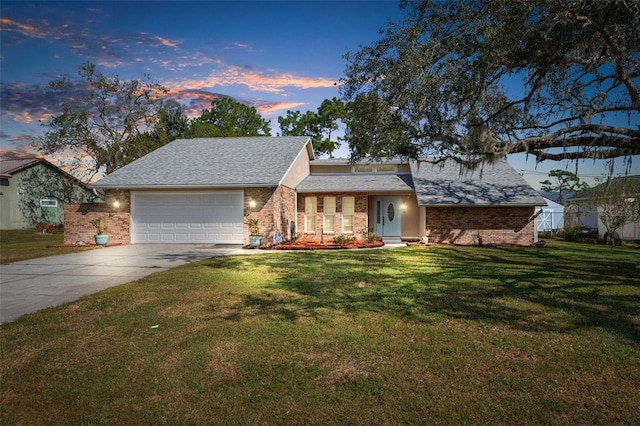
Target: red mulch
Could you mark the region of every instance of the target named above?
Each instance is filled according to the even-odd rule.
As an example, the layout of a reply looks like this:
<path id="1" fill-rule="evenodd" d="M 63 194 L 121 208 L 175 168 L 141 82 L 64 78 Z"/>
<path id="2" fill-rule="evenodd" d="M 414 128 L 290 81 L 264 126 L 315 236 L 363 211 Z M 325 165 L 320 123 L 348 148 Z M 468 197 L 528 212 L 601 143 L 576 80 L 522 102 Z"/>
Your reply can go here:
<path id="1" fill-rule="evenodd" d="M 350 249 L 357 249 L 381 247 L 385 244 L 380 241 L 369 242 L 363 241 L 358 241 L 341 246 L 333 243 L 329 243 L 321 244 L 316 241 L 309 241 L 300 240 L 293 242 L 288 242 L 270 246 L 263 245 L 259 247 L 244 246 L 244 248 L 251 249 L 283 250 L 315 250 Z"/>

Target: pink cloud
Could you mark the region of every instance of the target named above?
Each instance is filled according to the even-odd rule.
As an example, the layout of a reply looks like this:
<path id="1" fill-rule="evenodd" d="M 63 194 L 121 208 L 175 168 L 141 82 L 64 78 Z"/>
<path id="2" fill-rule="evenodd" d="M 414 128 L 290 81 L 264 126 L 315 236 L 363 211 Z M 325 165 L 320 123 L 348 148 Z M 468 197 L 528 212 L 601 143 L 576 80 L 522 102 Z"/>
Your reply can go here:
<path id="1" fill-rule="evenodd" d="M 179 42 L 171 41 L 167 39 L 163 38 L 159 36 L 155 36 L 154 39 L 160 42 L 161 45 L 174 48 L 178 46 L 181 43 Z"/>
<path id="2" fill-rule="evenodd" d="M 255 91 L 261 91 L 269 93 L 279 93 L 284 92 L 284 88 L 291 87 L 306 89 L 315 88 L 325 88 L 334 86 L 338 81 L 321 77 L 303 77 L 288 73 L 275 73 L 271 74 L 257 71 L 237 66 L 230 66 L 225 69 L 218 72 L 214 72 L 208 77 L 201 79 L 184 80 L 177 82 L 166 83 L 165 86 L 170 87 L 188 89 L 196 89 L 237 84 L 244 85 Z"/>
<path id="3" fill-rule="evenodd" d="M 291 110 L 297 107 L 304 105 L 304 102 L 278 102 L 276 103 L 271 103 L 263 105 L 255 106 L 258 112 L 262 115 L 266 115 L 273 114 L 279 111 Z"/>
<path id="4" fill-rule="evenodd" d="M 13 121 L 19 122 L 24 124 L 28 124 L 32 122 L 33 120 L 29 113 L 30 112 L 24 112 L 14 115 Z"/>
<path id="5" fill-rule="evenodd" d="M 49 32 L 43 29 L 38 28 L 32 25 L 28 24 L 21 23 L 7 18 L 0 18 L 0 31 L 13 31 L 18 32 L 24 35 L 29 37 L 40 38 L 45 38 L 49 36 Z"/>

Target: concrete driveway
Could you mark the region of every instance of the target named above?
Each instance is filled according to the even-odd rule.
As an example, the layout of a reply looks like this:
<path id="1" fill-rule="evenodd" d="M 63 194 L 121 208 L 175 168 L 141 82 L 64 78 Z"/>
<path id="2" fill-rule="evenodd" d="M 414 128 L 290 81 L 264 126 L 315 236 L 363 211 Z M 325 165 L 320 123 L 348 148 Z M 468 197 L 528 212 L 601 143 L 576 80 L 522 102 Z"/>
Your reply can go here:
<path id="1" fill-rule="evenodd" d="M 27 313 L 75 300 L 84 295 L 138 279 L 156 272 L 164 271 L 183 264 L 212 257 L 240 254 L 256 254 L 266 252 L 262 250 L 247 250 L 237 246 L 201 244 L 146 245 L 127 245 L 102 248 L 84 252 L 33 259 L 0 266 L 0 324 L 12 321 Z"/>

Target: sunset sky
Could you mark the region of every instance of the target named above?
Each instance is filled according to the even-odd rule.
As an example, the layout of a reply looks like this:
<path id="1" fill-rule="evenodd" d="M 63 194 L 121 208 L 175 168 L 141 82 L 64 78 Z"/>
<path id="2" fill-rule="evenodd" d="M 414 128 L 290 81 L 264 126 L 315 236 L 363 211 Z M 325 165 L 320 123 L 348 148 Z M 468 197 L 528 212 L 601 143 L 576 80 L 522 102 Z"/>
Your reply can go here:
<path id="1" fill-rule="evenodd" d="M 403 16 L 397 1 L 175 1 L 133 1 L 15 2 L 3 0 L 0 4 L 0 67 L 0 148 L 35 151 L 33 145 L 46 129 L 39 123 L 58 111 L 58 102 L 45 94 L 48 82 L 66 76 L 74 79 L 81 64 L 92 61 L 106 75 L 116 74 L 123 79 L 139 79 L 146 73 L 169 89 L 172 96 L 180 101 L 189 116 L 198 116 L 216 95 L 226 95 L 255 107 L 264 118 L 271 121 L 272 135 L 277 134 L 277 117 L 286 115 L 287 110 L 317 110 L 322 100 L 340 96 L 337 82 L 343 75 L 346 65 L 342 55 L 379 39 L 378 30 L 390 19 L 396 21 Z M 516 156 L 509 160 L 533 184 L 545 179 L 549 169 L 563 168 L 575 171 L 575 165 L 562 163 L 536 165 L 534 160 Z M 580 163 L 579 172 L 586 177 L 607 173 L 604 164 Z M 632 173 L 640 173 L 640 158 L 632 166 Z M 337 155 L 347 156 L 349 152 L 342 148 Z"/>

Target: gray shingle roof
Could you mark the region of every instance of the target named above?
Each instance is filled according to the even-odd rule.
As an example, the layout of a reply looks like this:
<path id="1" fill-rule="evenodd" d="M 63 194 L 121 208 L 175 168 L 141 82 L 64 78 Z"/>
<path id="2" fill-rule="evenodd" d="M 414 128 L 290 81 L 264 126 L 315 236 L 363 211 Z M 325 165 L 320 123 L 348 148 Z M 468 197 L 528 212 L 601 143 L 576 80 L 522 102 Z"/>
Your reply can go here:
<path id="1" fill-rule="evenodd" d="M 95 183 L 93 187 L 104 188 L 164 188 L 255 186 L 275 186 L 279 184 L 293 162 L 311 140 L 307 137 L 241 137 L 239 138 L 214 138 L 182 139 L 174 141 L 119 169 Z"/>
<path id="2" fill-rule="evenodd" d="M 413 191 L 413 183 L 410 174 L 351 174 L 349 175 L 314 175 L 308 176 L 295 188 L 299 192 L 347 192 L 351 191 L 358 192 L 386 192 L 390 191 L 399 192 Z"/>
<path id="3" fill-rule="evenodd" d="M 9 176 L 14 173 L 30 166 L 46 161 L 42 156 L 35 154 L 9 150 L 0 150 L 0 174 L 4 176 Z"/>
<path id="4" fill-rule="evenodd" d="M 412 162 L 411 167 L 415 189 L 419 205 L 463 205 L 484 206 L 507 205 L 525 205 L 529 206 L 544 205 L 544 199 L 503 159 L 491 164 L 484 164 L 473 170 L 466 169 L 453 161 L 449 160 L 439 164 L 434 164 L 423 162 Z"/>
<path id="5" fill-rule="evenodd" d="M 596 194 L 598 194 L 602 187 L 615 181 L 621 179 L 633 179 L 637 181 L 640 186 L 640 175 L 630 175 L 628 176 L 623 176 L 612 178 L 611 182 L 607 181 L 593 187 L 579 192 L 571 196 L 568 200 L 570 202 L 582 201 L 587 200 L 592 197 Z"/>

